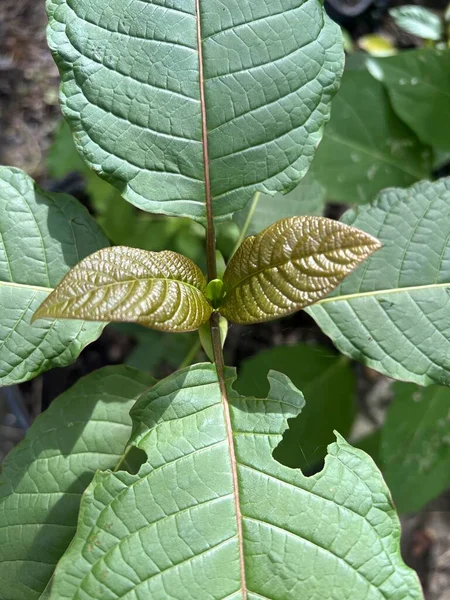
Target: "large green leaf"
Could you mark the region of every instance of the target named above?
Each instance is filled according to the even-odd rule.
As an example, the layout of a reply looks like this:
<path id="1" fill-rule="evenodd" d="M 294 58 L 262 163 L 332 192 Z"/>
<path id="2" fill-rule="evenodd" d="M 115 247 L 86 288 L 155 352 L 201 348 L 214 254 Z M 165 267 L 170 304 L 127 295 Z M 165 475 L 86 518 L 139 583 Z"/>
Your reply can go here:
<path id="1" fill-rule="evenodd" d="M 343 64 L 343 50 L 339 28 L 327 18 L 320 0 L 160 0 L 125 2 L 118 0 L 51 0 L 47 3 L 49 18 L 49 41 L 62 75 L 62 109 L 74 133 L 78 149 L 91 167 L 121 190 L 123 197 L 144 210 L 205 220 L 205 202 L 212 200 L 216 217 L 223 217 L 244 206 L 257 190 L 272 193 L 292 188 L 307 170 L 329 114 L 329 102 L 337 87 Z"/>
<path id="2" fill-rule="evenodd" d="M 330 447 L 324 470 L 310 479 L 276 462 L 271 455 L 287 425 L 287 418 L 298 416 L 304 399 L 285 376 L 272 371 L 268 400 L 238 396 L 228 385 L 229 402 L 222 396 L 214 366 L 207 364 L 180 371 L 160 383 L 140 399 L 132 414 L 134 421 L 133 443 L 146 452 L 148 458 L 136 476 L 125 472 L 98 472 L 83 498 L 77 535 L 56 569 L 50 596 L 52 600 L 83 598 L 83 600 L 149 598 L 161 600 L 241 600 L 319 598 L 323 600 L 371 599 L 414 600 L 422 598 L 416 575 L 402 563 L 399 550 L 399 524 L 380 473 L 367 455 L 349 446 L 341 437 Z M 227 372 L 228 383 L 234 379 L 233 373 Z"/>
<path id="3" fill-rule="evenodd" d="M 233 215 L 233 220 L 246 235 L 255 235 L 274 223 L 281 218 L 299 215 L 322 215 L 325 207 L 326 193 L 325 189 L 309 172 L 299 185 L 285 196 L 278 194 L 273 197 L 266 194 L 256 194 L 246 207 Z"/>
<path id="4" fill-rule="evenodd" d="M 443 150 L 450 150 L 450 76 L 450 49 L 444 50 L 421 49 L 413 51 L 402 52 L 398 56 L 382 59 L 370 59 L 369 66 L 371 73 L 381 81 L 386 87 L 394 109 L 402 120 L 414 131 L 423 142 Z"/>
<path id="5" fill-rule="evenodd" d="M 394 400 L 388 411 L 381 437 L 381 465 L 384 476 L 391 490 L 396 506 L 400 512 L 415 512 L 450 486 L 450 391 L 447 387 L 433 386 L 423 389 L 411 384 L 397 383 L 394 387 Z"/>
<path id="6" fill-rule="evenodd" d="M 27 380 L 53 367 L 66 365 L 73 361 L 84 347 L 100 335 L 103 325 L 80 322 L 41 323 L 31 326 L 31 318 L 33 313 L 69 269 L 87 255 L 107 245 L 108 241 L 83 206 L 70 196 L 61 194 L 50 194 L 38 188 L 26 174 L 17 169 L 0 166 L 0 385 L 7 385 Z"/>
<path id="7" fill-rule="evenodd" d="M 162 331 L 184 332 L 196 330 L 209 319 L 212 309 L 205 296 L 206 280 L 200 269 L 191 261 L 182 255 L 170 251 L 152 252 L 121 246 L 106 248 L 91 255 L 76 265 L 67 275 L 36 311 L 33 321 L 45 318 L 84 319 L 92 321 L 102 321 L 135 322 Z"/>
<path id="8" fill-rule="evenodd" d="M 432 383 L 450 384 L 450 177 L 434 183 L 421 182 L 408 189 L 389 189 L 382 193 L 372 205 L 349 211 L 342 217 L 344 222 L 376 236 L 384 246 L 349 277 L 327 298 L 307 309 L 325 333 L 330 337 L 341 352 L 393 378 L 428 385 Z"/>
<path id="9" fill-rule="evenodd" d="M 37 600 L 48 582 L 57 562 L 68 546 L 75 532 L 81 496 L 88 485 L 97 469 L 114 468 L 123 453 L 131 432 L 130 409 L 136 400 L 153 382 L 151 377 L 128 367 L 108 367 L 87 376 L 53 402 L 50 407 L 30 428 L 24 441 L 12 451 L 5 461 L 0 479 L 0 599 L 5 600 Z"/>
<path id="10" fill-rule="evenodd" d="M 324 138 L 318 149 L 312 168 L 313 176 L 328 189 L 328 200 L 352 204 L 360 204 L 369 202 L 384 188 L 392 186 L 406 186 L 428 177 L 430 170 L 430 154 L 428 149 L 420 143 L 412 131 L 405 126 L 392 109 L 385 90 L 368 72 L 351 70 L 346 72 L 343 78 L 341 87 L 332 104 L 331 120 L 325 129 Z"/>
<path id="11" fill-rule="evenodd" d="M 344 437 L 349 434 L 355 415 L 355 402 L 356 382 L 347 358 L 333 353 L 329 349 L 303 344 L 297 344 L 293 346 L 276 347 L 266 350 L 243 362 L 235 388 L 240 394 L 264 397 L 268 394 L 267 374 L 272 368 L 288 376 L 296 387 L 302 390 L 306 400 L 306 406 L 298 417 L 290 420 L 288 429 L 283 436 L 283 440 L 276 450 L 274 456 L 279 461 L 289 467 L 299 467 L 305 472 L 309 472 L 321 462 L 325 455 L 327 445 L 335 440 L 333 430 L 338 430 Z"/>
<path id="12" fill-rule="evenodd" d="M 225 271 L 223 279 L 226 296 L 219 310 L 226 318 L 235 323 L 255 323 L 269 320 L 289 314 L 315 302 L 329 293 L 361 262 L 380 247 L 379 242 L 373 237 L 339 222 L 321 217 L 303 216 L 282 219 L 257 235 L 246 238 L 231 259 Z"/>

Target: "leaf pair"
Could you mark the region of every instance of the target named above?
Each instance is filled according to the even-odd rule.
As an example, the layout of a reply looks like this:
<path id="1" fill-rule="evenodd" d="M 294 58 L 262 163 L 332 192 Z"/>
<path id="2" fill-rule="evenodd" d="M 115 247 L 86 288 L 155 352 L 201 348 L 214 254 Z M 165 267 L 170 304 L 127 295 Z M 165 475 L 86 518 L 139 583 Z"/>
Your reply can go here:
<path id="1" fill-rule="evenodd" d="M 363 260 L 380 247 L 379 242 L 371 236 L 352 227 L 321 217 L 293 217 L 280 220 L 259 234 L 246 239 L 230 261 L 223 278 L 223 292 L 212 301 L 202 272 L 191 260 L 174 252 L 152 252 L 124 247 L 107 248 L 95 253 L 82 261 L 68 273 L 61 283 L 39 308 L 34 318 L 71 318 L 98 321 L 136 322 L 163 331 L 183 332 L 196 330 L 207 321 L 215 308 L 224 316 L 235 323 L 253 323 L 265 321 L 291 313 L 315 302 L 329 293 Z"/>

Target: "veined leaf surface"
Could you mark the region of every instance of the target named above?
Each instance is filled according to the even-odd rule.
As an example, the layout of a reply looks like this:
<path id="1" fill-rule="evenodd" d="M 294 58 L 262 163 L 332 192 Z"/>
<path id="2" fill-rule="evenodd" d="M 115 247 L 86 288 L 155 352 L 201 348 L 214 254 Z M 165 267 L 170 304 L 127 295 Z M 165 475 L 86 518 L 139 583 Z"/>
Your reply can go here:
<path id="1" fill-rule="evenodd" d="M 256 236 L 249 236 L 236 252 L 228 265 L 223 279 L 227 295 L 219 310 L 226 318 L 235 323 L 256 323 L 289 314 L 315 302 L 329 293 L 361 262 L 381 246 L 374 237 L 330 219 L 304 216 L 282 219 Z"/>
<path id="2" fill-rule="evenodd" d="M 106 248 L 86 258 L 74 267 L 35 313 L 34 320 L 45 318 L 65 318 L 101 321 L 136 322 L 149 327 L 163 331 L 193 331 L 207 321 L 213 310 L 204 295 L 206 284 L 205 277 L 199 268 L 186 257 L 171 251 L 153 252 L 121 246 Z"/>
<path id="3" fill-rule="evenodd" d="M 306 406 L 298 417 L 289 421 L 289 427 L 274 454 L 276 460 L 290 467 L 298 467 L 307 473 L 320 464 L 326 454 L 328 444 L 335 440 L 334 431 L 338 429 L 342 436 L 348 436 L 355 417 L 355 403 L 356 381 L 350 362 L 346 357 L 332 352 L 327 348 L 305 344 L 297 344 L 285 346 L 278 346 L 265 350 L 246 360 L 241 364 L 237 381 L 234 387 L 243 395 L 266 396 L 268 389 L 267 374 L 271 369 L 279 371 L 288 376 L 294 385 L 303 392 L 307 400 Z"/>
<path id="4" fill-rule="evenodd" d="M 86 345 L 98 338 L 104 326 L 97 324 L 60 322 L 31 325 L 31 318 L 34 312 L 70 268 L 87 255 L 107 245 L 108 241 L 85 208 L 72 197 L 64 194 L 50 194 L 38 188 L 30 177 L 18 169 L 0 166 L 0 385 L 9 385 L 30 379 L 51 368 L 64 366 L 71 363 Z"/>
<path id="5" fill-rule="evenodd" d="M 346 223 L 376 236 L 384 247 L 352 274 L 327 298 L 307 309 L 324 332 L 330 337 L 341 352 L 392 378 L 414 382 L 424 386 L 434 383 L 450 385 L 450 177 L 434 183 L 421 182 L 408 189 L 389 189 L 381 193 L 372 205 L 349 211 L 341 219 Z"/>
<path id="6" fill-rule="evenodd" d="M 368 65 L 371 73 L 385 85 L 394 109 L 399 116 L 417 135 L 421 141 L 443 151 L 450 151 L 450 79 L 448 75 L 450 68 L 450 49 L 441 50 L 425 49 L 402 52 L 396 56 L 383 59 L 370 59 Z"/>
<path id="7" fill-rule="evenodd" d="M 207 364 L 180 371 L 156 385 L 140 399 L 132 414 L 135 423 L 132 441 L 149 456 L 136 476 L 123 472 L 98 472 L 83 498 L 76 538 L 58 565 L 49 597 L 53 600 L 83 600 L 149 598 L 157 600 L 242 600 L 319 598 L 323 600 L 379 600 L 418 600 L 422 597 L 417 577 L 401 560 L 399 549 L 399 524 L 381 475 L 368 455 L 349 446 L 341 437 L 330 447 L 324 470 L 310 479 L 279 464 L 271 456 L 290 418 L 299 415 L 304 399 L 285 376 L 271 371 L 269 397 L 265 400 L 238 396 L 228 385 L 229 404 L 222 394 L 214 366 Z M 227 372 L 229 385 L 235 374 Z"/>
<path id="8" fill-rule="evenodd" d="M 418 511 L 428 502 L 435 498 L 450 486 L 450 388 L 442 386 L 431 386 L 424 389 L 412 384 L 398 383 L 394 384 L 394 399 L 388 411 L 381 433 L 380 463 L 384 476 L 393 496 L 397 509 L 403 513 Z"/>
<path id="9" fill-rule="evenodd" d="M 431 167 L 430 152 L 428 147 L 421 144 L 416 136 L 395 113 L 389 101 L 388 95 L 382 84 L 373 78 L 367 71 L 353 70 L 346 70 L 340 89 L 333 101 L 330 121 L 324 131 L 323 140 L 318 149 L 311 168 L 312 175 L 326 188 L 328 200 L 350 204 L 362 204 L 372 201 L 376 195 L 385 188 L 393 186 L 405 187 L 430 176 Z M 354 54 L 354 60 L 358 60 Z"/>
<path id="10" fill-rule="evenodd" d="M 207 202 L 212 201 L 215 217 L 224 217 L 243 207 L 257 190 L 272 193 L 292 188 L 306 172 L 329 116 L 329 102 L 337 87 L 343 64 L 343 50 L 339 28 L 329 20 L 319 0 L 162 0 L 124 2 L 120 0 L 51 0 L 47 3 L 49 18 L 49 42 L 62 75 L 61 97 L 63 111 L 73 130 L 78 149 L 91 167 L 119 189 L 125 198 L 144 210 L 205 220 Z"/>
<path id="11" fill-rule="evenodd" d="M 25 440 L 14 449 L 5 460 L 0 478 L 0 599 L 5 600 L 37 600 L 47 584 L 59 559 L 65 551 L 75 532 L 81 497 L 97 469 L 114 468 L 123 453 L 131 432 L 131 419 L 129 412 L 135 401 L 153 382 L 153 378 L 129 367 L 108 367 L 88 375 L 54 401 L 46 412 L 38 418 L 28 431 Z"/>

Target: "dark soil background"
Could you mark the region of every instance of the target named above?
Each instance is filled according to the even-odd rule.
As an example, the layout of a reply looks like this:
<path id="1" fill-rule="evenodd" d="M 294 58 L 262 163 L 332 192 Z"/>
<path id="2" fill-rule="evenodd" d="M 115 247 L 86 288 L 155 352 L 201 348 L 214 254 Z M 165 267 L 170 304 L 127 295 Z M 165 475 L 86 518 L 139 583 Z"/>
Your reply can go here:
<path id="1" fill-rule="evenodd" d="M 61 118 L 58 102 L 58 74 L 45 40 L 46 17 L 43 0 L 0 0 L 0 164 L 20 167 L 36 179 L 46 189 L 62 190 L 68 182 L 56 182 L 48 179 L 45 159 L 55 130 Z M 63 369 L 56 369 L 28 383 L 4 390 L 0 394 L 0 463 L 9 450 L 22 439 L 25 429 L 51 400 L 85 374 L 105 365 L 123 362 L 133 345 L 131 338 L 108 327 L 100 339 L 85 350 L 75 364 Z M 450 600 L 450 493 L 446 493 L 419 513 L 403 519 L 403 553 L 406 561 L 418 571 L 428 600 Z M 227 351 L 229 364 L 239 365 L 242 360 L 271 345 L 314 341 L 331 348 L 330 343 L 305 313 L 299 313 L 293 317 L 264 326 L 235 328 L 231 330 Z M 397 45 L 404 48 L 414 46 L 416 40 L 398 31 L 387 15 L 387 8 L 394 5 L 387 0 L 329 0 L 328 9 L 333 18 L 346 27 L 355 39 L 372 31 L 384 31 L 395 37 Z M 385 378 L 356 364 L 360 393 L 361 423 L 382 419 L 383 410 L 389 400 Z M 436 9 L 444 9 L 446 2 L 420 2 Z"/>

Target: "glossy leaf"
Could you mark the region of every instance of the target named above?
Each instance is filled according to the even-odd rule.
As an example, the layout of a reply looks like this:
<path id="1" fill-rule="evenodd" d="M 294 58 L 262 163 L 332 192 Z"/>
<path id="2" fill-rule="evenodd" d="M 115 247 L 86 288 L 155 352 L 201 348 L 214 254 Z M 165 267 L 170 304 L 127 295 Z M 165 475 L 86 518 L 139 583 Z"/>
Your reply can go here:
<path id="1" fill-rule="evenodd" d="M 327 18 L 320 0 L 274 2 L 270 0 L 166 0 L 126 3 L 121 0 L 51 0 L 47 3 L 49 19 L 49 42 L 62 75 L 62 109 L 73 130 L 78 149 L 91 167 L 119 189 L 127 200 L 147 211 L 206 220 L 205 201 L 211 199 L 216 217 L 224 217 L 243 207 L 257 190 L 272 193 L 292 188 L 306 173 L 329 115 L 329 102 L 336 90 L 343 65 L 342 41 L 339 28 Z"/>
<path id="2" fill-rule="evenodd" d="M 295 189 L 284 196 L 280 194 L 273 196 L 265 194 L 257 195 L 249 202 L 245 208 L 233 214 L 233 220 L 238 226 L 240 230 L 244 230 L 247 235 L 255 235 L 274 223 L 281 218 L 302 215 L 322 215 L 325 207 L 326 189 L 308 173 L 299 185 Z"/>
<path id="3" fill-rule="evenodd" d="M 225 317 L 235 323 L 255 323 L 269 320 L 289 314 L 313 303 L 326 295 L 362 261 L 380 247 L 377 239 L 355 229 L 329 219 L 305 216 L 282 219 L 256 236 L 248 237 L 236 252 L 227 266 L 224 276 L 226 296 L 219 310 Z"/>
<path id="4" fill-rule="evenodd" d="M 324 138 L 318 149 L 312 167 L 313 176 L 326 188 L 328 200 L 350 204 L 371 202 L 376 194 L 386 187 L 397 186 L 405 187 L 430 175 L 430 154 L 428 149 L 420 143 L 414 134 L 397 116 L 390 105 L 386 91 L 367 71 L 352 70 L 345 73 L 340 90 L 333 101 L 331 119 L 324 132 Z"/>
<path id="5" fill-rule="evenodd" d="M 5 461 L 0 479 L 0 599 L 5 600 L 37 600 L 47 584 L 59 559 L 68 546 L 75 532 L 81 497 L 97 469 L 114 468 L 123 453 L 131 432 L 131 421 L 129 411 L 136 400 L 154 381 L 151 377 L 128 367 L 121 366 L 104 368 L 87 376 L 55 400 L 44 414 L 38 418 L 28 431 L 25 440 L 12 451 Z"/>
<path id="6" fill-rule="evenodd" d="M 338 430 L 344 437 L 349 434 L 355 415 L 355 403 L 356 381 L 348 361 L 345 357 L 334 354 L 328 349 L 304 344 L 298 344 L 291 346 L 278 346 L 261 352 L 242 363 L 235 387 L 242 395 L 266 396 L 268 392 L 267 374 L 272 368 L 288 376 L 296 387 L 302 390 L 306 400 L 306 405 L 298 417 L 289 421 L 289 428 L 285 433 L 282 441 L 275 451 L 274 457 L 283 464 L 292 468 L 297 467 L 308 473 L 320 464 L 326 454 L 327 445 L 334 441 L 334 430 Z"/>
<path id="7" fill-rule="evenodd" d="M 439 16 L 423 6 L 407 5 L 396 7 L 391 9 L 389 13 L 398 27 L 413 35 L 429 40 L 439 41 L 443 34 L 443 24 Z"/>
<path id="8" fill-rule="evenodd" d="M 214 366 L 207 364 L 180 371 L 155 385 L 133 408 L 134 428 L 132 443 L 144 450 L 148 458 L 136 476 L 125 472 L 98 472 L 83 498 L 77 535 L 57 567 L 50 595 L 51 600 L 141 598 L 197 600 L 259 600 L 263 598 L 316 598 L 332 600 L 387 598 L 397 600 L 422 598 L 417 576 L 401 560 L 399 548 L 399 524 L 383 479 L 371 459 L 360 451 L 350 447 L 341 437 L 330 447 L 324 470 L 310 479 L 277 463 L 271 455 L 287 425 L 287 419 L 299 415 L 304 399 L 285 376 L 271 371 L 269 397 L 265 400 L 240 396 L 228 387 L 229 403 L 222 397 Z M 229 384 L 234 379 L 233 372 L 226 373 Z"/>
<path id="9" fill-rule="evenodd" d="M 341 352 L 392 378 L 427 385 L 434 383 L 450 385 L 450 322 L 448 316 L 450 304 L 450 177 L 434 183 L 422 182 L 408 189 L 390 189 L 382 193 L 372 205 L 347 212 L 342 219 L 346 223 L 376 236 L 384 247 L 350 276 L 327 298 L 315 306 L 307 309 L 325 333 L 330 337 Z"/>
<path id="10" fill-rule="evenodd" d="M 450 79 L 448 75 L 450 71 L 450 50 L 442 50 L 422 49 L 418 50 L 401 52 L 398 56 L 385 59 L 371 59 L 369 66 L 371 73 L 385 85 L 394 109 L 399 116 L 418 136 L 422 142 L 445 151 L 450 150 Z"/>
<path id="11" fill-rule="evenodd" d="M 450 389 L 442 386 L 431 386 L 425 389 L 409 384 L 398 383 L 394 385 L 394 400 L 388 411 L 381 438 L 381 463 L 384 476 L 391 490 L 397 509 L 401 512 L 409 512 L 418 511 L 428 502 L 450 487 Z"/>
<path id="12" fill-rule="evenodd" d="M 120 246 L 102 250 L 88 257 L 73 268 L 35 313 L 34 320 L 45 318 L 65 318 L 101 321 L 135 322 L 162 331 L 176 331 L 183 332 L 195 330 L 209 318 L 212 309 L 205 296 L 206 283 L 204 275 L 194 263 L 182 255 L 168 251 L 156 253 Z"/>
<path id="13" fill-rule="evenodd" d="M 64 366 L 72 362 L 86 345 L 98 338 L 103 328 L 100 324 L 74 323 L 41 323 L 31 326 L 31 318 L 34 312 L 69 269 L 85 256 L 107 245 L 108 241 L 84 207 L 70 196 L 62 194 L 50 194 L 38 188 L 30 177 L 20 170 L 0 166 L 0 385 L 9 385 L 28 380 L 51 368 Z"/>

